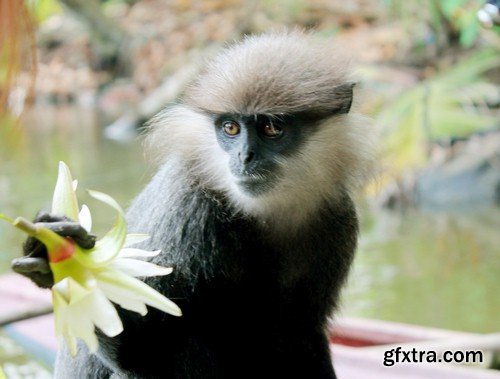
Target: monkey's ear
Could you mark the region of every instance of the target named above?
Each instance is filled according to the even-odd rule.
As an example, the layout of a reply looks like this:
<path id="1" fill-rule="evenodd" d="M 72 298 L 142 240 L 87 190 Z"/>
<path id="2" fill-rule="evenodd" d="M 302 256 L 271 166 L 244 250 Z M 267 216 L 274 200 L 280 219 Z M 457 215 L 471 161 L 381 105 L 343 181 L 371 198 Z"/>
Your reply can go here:
<path id="1" fill-rule="evenodd" d="M 334 87 L 333 91 L 334 101 L 335 105 L 333 111 L 334 114 L 345 114 L 349 113 L 352 104 L 353 98 L 353 88 L 356 83 L 354 82 L 350 82 Z"/>

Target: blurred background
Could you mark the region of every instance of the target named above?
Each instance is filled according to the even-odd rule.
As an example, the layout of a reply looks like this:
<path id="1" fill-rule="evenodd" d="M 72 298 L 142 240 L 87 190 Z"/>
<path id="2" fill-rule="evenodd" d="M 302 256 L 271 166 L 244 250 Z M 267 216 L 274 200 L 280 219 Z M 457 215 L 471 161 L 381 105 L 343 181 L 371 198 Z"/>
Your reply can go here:
<path id="1" fill-rule="evenodd" d="M 90 188 L 108 193 L 125 207 L 153 175 L 137 137 L 142 123 L 179 96 L 206 60 L 232 40 L 286 26 L 310 29 L 344 47 L 352 57 L 357 79 L 358 108 L 372 118 L 380 136 L 378 178 L 359 199 L 362 227 L 360 246 L 347 288 L 343 292 L 341 316 L 377 319 L 475 333 L 500 333 L 500 31 L 497 14 L 489 12 L 482 0 L 353 0 L 261 0 L 0 0 L 0 212 L 13 216 L 22 215 L 30 218 L 50 201 L 57 172 L 57 162 L 64 159 L 80 183 L 80 195 L 95 214 L 97 232 L 106 230 L 112 221 L 81 189 Z M 10 377 L 49 377 L 50 368 L 30 358 L 0 328 L 0 364 L 9 368 Z M 0 224 L 0 275 L 8 273 L 11 259 L 19 255 L 23 236 L 6 224 Z"/>

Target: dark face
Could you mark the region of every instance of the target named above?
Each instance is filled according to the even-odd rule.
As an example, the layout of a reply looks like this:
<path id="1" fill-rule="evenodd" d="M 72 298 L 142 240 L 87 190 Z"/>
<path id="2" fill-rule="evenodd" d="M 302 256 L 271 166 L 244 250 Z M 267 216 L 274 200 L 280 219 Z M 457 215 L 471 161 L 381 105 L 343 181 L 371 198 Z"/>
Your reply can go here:
<path id="1" fill-rule="evenodd" d="M 238 114 L 222 114 L 214 116 L 214 124 L 217 138 L 220 145 L 230 156 L 230 171 L 235 176 L 237 184 L 241 190 L 250 195 L 260 195 L 273 188 L 280 176 L 280 162 L 296 153 L 312 131 L 311 127 L 306 127 L 300 117 L 293 116 L 242 115 Z"/>

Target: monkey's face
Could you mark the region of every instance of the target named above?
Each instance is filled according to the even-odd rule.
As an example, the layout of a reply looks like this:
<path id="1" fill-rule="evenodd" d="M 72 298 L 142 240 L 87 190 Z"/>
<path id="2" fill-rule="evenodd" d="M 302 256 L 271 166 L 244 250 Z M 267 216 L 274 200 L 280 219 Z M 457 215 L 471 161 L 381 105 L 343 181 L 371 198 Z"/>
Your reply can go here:
<path id="1" fill-rule="evenodd" d="M 354 84 L 350 79 L 348 65 L 329 41 L 298 32 L 291 32 L 249 37 L 214 58 L 187 89 L 181 103 L 167 108 L 152 120 L 153 131 L 148 138 L 150 153 L 163 157 L 177 158 L 185 168 L 186 177 L 193 179 L 192 183 L 224 196 L 235 209 L 244 213 L 285 220 L 294 212 L 296 219 L 303 219 L 308 211 L 313 212 L 324 199 L 340 198 L 346 189 L 354 188 L 363 181 L 371 162 L 370 123 L 360 116 L 350 113 Z"/>
<path id="2" fill-rule="evenodd" d="M 220 146 L 229 156 L 229 170 L 237 187 L 246 194 L 252 196 L 259 196 L 271 190 L 279 180 L 287 159 L 297 153 L 307 137 L 312 132 L 311 128 L 304 128 L 300 126 L 297 117 L 280 115 L 281 116 L 270 116 L 261 114 L 249 115 L 231 114 L 214 115 L 214 123 L 217 139 Z"/>

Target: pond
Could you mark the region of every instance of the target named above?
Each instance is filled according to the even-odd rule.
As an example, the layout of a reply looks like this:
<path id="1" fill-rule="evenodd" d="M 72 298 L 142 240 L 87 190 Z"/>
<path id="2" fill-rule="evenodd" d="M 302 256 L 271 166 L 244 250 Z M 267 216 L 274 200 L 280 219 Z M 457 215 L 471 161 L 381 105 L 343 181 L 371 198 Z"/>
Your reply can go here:
<path id="1" fill-rule="evenodd" d="M 366 317 L 447 329 L 475 332 L 498 332 L 500 327 L 500 231 L 500 209 L 492 208 L 458 213 L 426 213 L 410 210 L 402 212 L 376 211 L 362 211 L 362 228 L 360 245 L 343 299 L 343 315 Z"/>
<path id="2" fill-rule="evenodd" d="M 496 208 L 454 213 L 425 213 L 412 210 L 393 212 L 377 209 L 366 205 L 361 207 L 362 223 L 362 236 L 359 249 L 347 287 L 344 291 L 341 312 L 343 316 L 367 317 L 435 327 L 475 332 L 498 332 L 500 308 L 500 210 Z M 147 182 L 152 173 L 144 159 L 139 142 L 119 143 L 102 138 L 102 124 L 96 112 L 91 109 L 68 107 L 40 107 L 25 116 L 21 122 L 23 132 L 11 139 L 0 133 L 0 211 L 13 216 L 21 215 L 31 218 L 43 205 L 48 208 L 57 172 L 57 161 L 64 160 L 79 180 L 79 196 L 87 203 L 98 221 L 96 231 L 102 233 L 112 223 L 112 214 L 89 197 L 82 189 L 96 189 L 110 194 L 125 207 Z M 19 254 L 23 235 L 13 230 L 8 224 L 0 223 L 0 273 L 9 271 L 9 261 Z"/>

